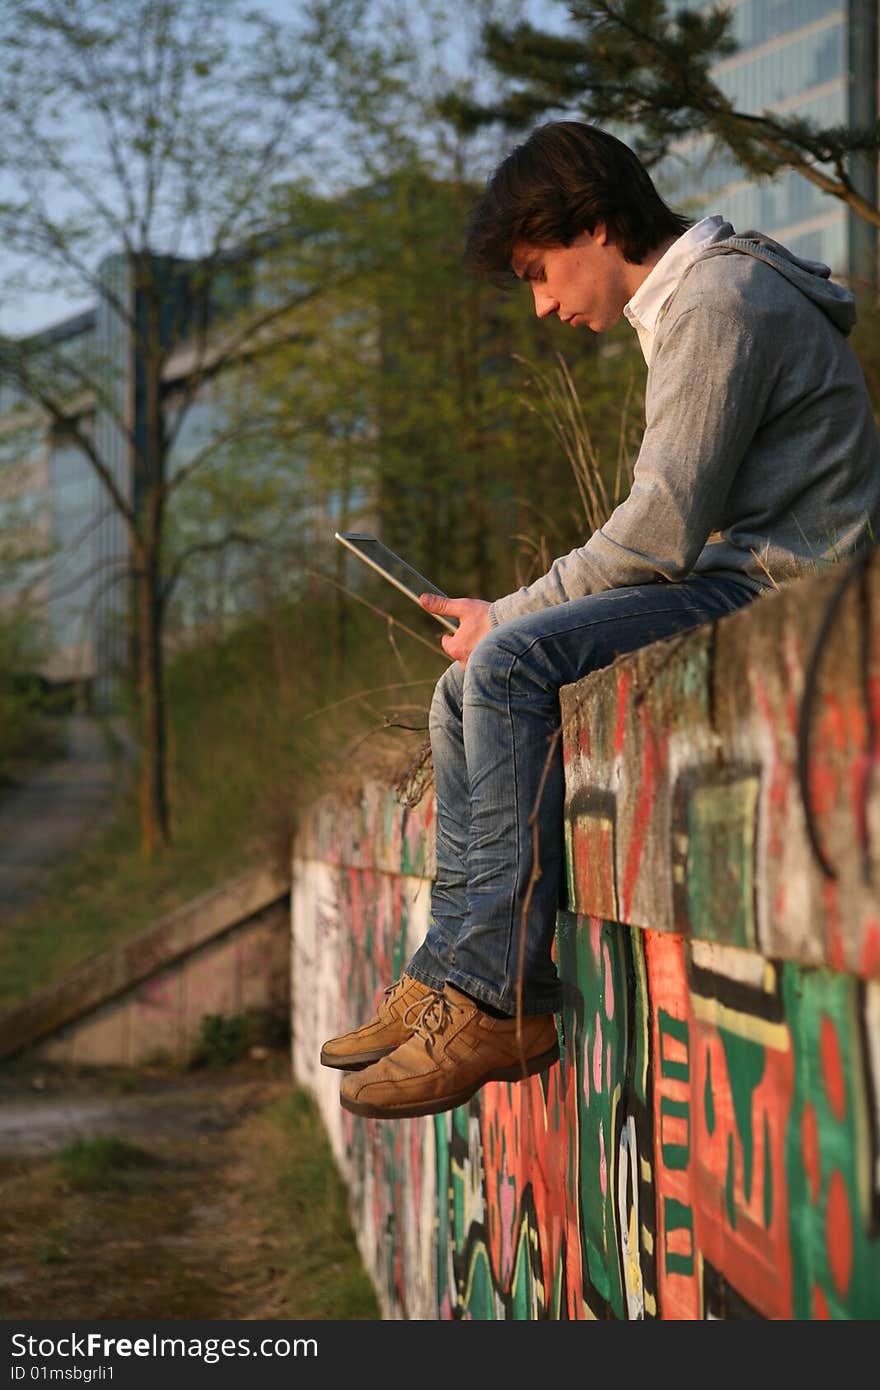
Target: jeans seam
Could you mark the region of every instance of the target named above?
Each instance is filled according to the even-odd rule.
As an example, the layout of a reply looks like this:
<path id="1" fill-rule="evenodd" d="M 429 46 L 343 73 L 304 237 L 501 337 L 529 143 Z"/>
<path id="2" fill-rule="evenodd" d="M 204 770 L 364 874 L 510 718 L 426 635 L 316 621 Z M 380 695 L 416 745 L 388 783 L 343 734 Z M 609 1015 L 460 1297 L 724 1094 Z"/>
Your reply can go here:
<path id="1" fill-rule="evenodd" d="M 446 979 L 446 972 L 441 972 L 435 976 L 421 966 L 417 965 L 411 969 L 413 963 L 411 960 L 406 969 L 405 973 L 430 988 L 438 989 L 442 989 Z"/>
<path id="2" fill-rule="evenodd" d="M 506 990 L 493 991 L 477 980 L 472 979 L 465 971 L 458 971 L 452 966 L 446 979 L 455 988 L 459 988 L 470 996 L 502 1009 L 511 1008 L 515 1011 L 515 1002 L 508 999 Z M 524 990 L 523 1005 L 525 1009 L 538 1009 L 542 1012 L 558 1012 L 562 1007 L 561 987 L 553 994 L 538 994 Z M 456 984 L 455 975 L 465 982 Z"/>
<path id="3" fill-rule="evenodd" d="M 461 752 L 463 758 L 463 687 L 460 699 L 453 699 L 453 693 L 441 676 L 436 688 L 429 715 L 429 730 L 433 744 L 435 737 L 442 737 L 462 745 Z M 461 896 L 463 900 L 465 916 L 462 920 L 467 920 L 467 859 L 468 837 L 466 833 L 461 837 L 462 853 L 458 852 L 456 839 L 441 828 L 441 806 L 443 821 L 455 819 L 451 808 L 440 800 L 435 793 L 437 821 L 437 834 L 449 855 L 454 858 L 457 870 L 461 871 L 462 887 Z M 448 965 L 429 947 L 432 957 L 445 971 Z M 455 939 L 451 939 L 451 959 L 454 959 Z M 442 695 L 439 694 L 441 681 L 443 685 Z M 450 730 L 454 725 L 454 735 Z M 427 937 L 422 945 L 427 945 Z"/>
<path id="4" fill-rule="evenodd" d="M 634 614 L 623 620 L 619 615 L 577 624 L 565 629 L 565 635 L 580 631 L 623 621 L 637 621 L 659 615 L 668 615 L 670 611 L 667 607 L 642 613 Z M 536 635 L 529 644 L 520 652 L 513 652 L 499 641 L 498 646 L 513 660 L 519 659 L 531 652 L 534 647 L 559 635 L 554 633 L 548 640 L 547 634 Z M 724 613 L 702 618 L 705 625 L 716 621 L 729 614 Z M 683 613 L 703 613 L 702 608 L 687 606 L 677 610 Z M 671 633 L 664 637 L 658 637 L 656 641 L 667 641 L 681 634 Z M 635 654 L 631 652 L 621 655 L 630 655 Z M 644 643 L 645 647 L 653 643 Z M 644 649 L 637 647 L 636 651 Z"/>
<path id="5" fill-rule="evenodd" d="M 514 777 L 514 797 L 516 826 L 520 826 L 520 800 L 516 753 L 515 728 L 511 707 L 510 686 L 514 657 L 509 664 L 505 682 L 506 703 L 511 745 L 513 752 L 512 762 Z M 505 957 L 503 978 L 506 986 L 509 979 L 510 957 L 514 927 L 514 906 L 521 863 L 521 847 L 519 834 L 517 836 L 517 847 L 516 870 L 511 898 L 508 927 L 508 937 Z"/>

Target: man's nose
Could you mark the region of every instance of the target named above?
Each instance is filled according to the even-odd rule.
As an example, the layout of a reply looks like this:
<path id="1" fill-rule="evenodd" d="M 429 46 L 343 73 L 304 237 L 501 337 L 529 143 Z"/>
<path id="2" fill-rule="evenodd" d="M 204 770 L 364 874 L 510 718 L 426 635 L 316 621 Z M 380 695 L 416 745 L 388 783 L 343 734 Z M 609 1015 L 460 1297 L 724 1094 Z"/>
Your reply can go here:
<path id="1" fill-rule="evenodd" d="M 557 311 L 559 304 L 558 300 L 547 292 L 542 286 L 532 283 L 536 317 L 543 318 Z"/>

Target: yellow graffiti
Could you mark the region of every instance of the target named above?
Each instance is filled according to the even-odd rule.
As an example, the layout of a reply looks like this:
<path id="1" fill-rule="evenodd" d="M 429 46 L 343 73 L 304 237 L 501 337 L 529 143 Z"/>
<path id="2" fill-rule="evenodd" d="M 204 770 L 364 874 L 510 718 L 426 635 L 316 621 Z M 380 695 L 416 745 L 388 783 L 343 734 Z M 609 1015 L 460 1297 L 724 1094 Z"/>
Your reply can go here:
<path id="1" fill-rule="evenodd" d="M 736 1035 L 755 1042 L 778 1052 L 788 1052 L 791 1046 L 790 1035 L 787 1023 L 773 1022 L 739 1011 L 716 1000 L 691 994 L 691 1003 L 694 1016 L 704 1022 L 723 1028 Z"/>
<path id="2" fill-rule="evenodd" d="M 629 1214 L 628 1229 L 628 1248 L 626 1281 L 627 1287 L 637 1296 L 641 1296 L 644 1300 L 644 1292 L 641 1269 L 638 1254 L 637 1237 L 638 1239 L 636 1213 L 632 1207 Z"/>

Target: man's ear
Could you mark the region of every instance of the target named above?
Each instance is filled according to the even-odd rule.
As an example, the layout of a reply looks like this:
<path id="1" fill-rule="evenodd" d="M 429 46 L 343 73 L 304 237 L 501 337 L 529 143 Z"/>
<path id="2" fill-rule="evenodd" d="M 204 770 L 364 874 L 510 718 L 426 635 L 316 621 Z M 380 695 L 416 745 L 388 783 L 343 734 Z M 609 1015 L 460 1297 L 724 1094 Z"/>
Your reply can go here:
<path id="1" fill-rule="evenodd" d="M 608 237 L 606 225 L 602 221 L 598 221 L 595 226 L 592 235 L 595 244 L 600 245 L 605 245 L 608 241 Z"/>

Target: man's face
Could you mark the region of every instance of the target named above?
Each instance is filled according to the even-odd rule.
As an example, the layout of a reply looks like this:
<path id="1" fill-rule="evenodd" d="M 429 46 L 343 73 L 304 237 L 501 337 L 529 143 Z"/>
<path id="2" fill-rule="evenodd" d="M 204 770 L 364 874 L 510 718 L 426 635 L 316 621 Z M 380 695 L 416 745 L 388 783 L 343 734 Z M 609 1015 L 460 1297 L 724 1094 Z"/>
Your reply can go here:
<path id="1" fill-rule="evenodd" d="M 538 247 L 519 242 L 514 248 L 510 264 L 516 275 L 532 284 L 536 315 L 541 318 L 554 314 L 573 327 L 585 326 L 596 332 L 603 332 L 617 322 L 632 293 L 626 271 L 627 263 L 616 246 L 608 241 L 604 224 L 598 223 L 594 232 L 583 232 L 570 246 Z"/>

